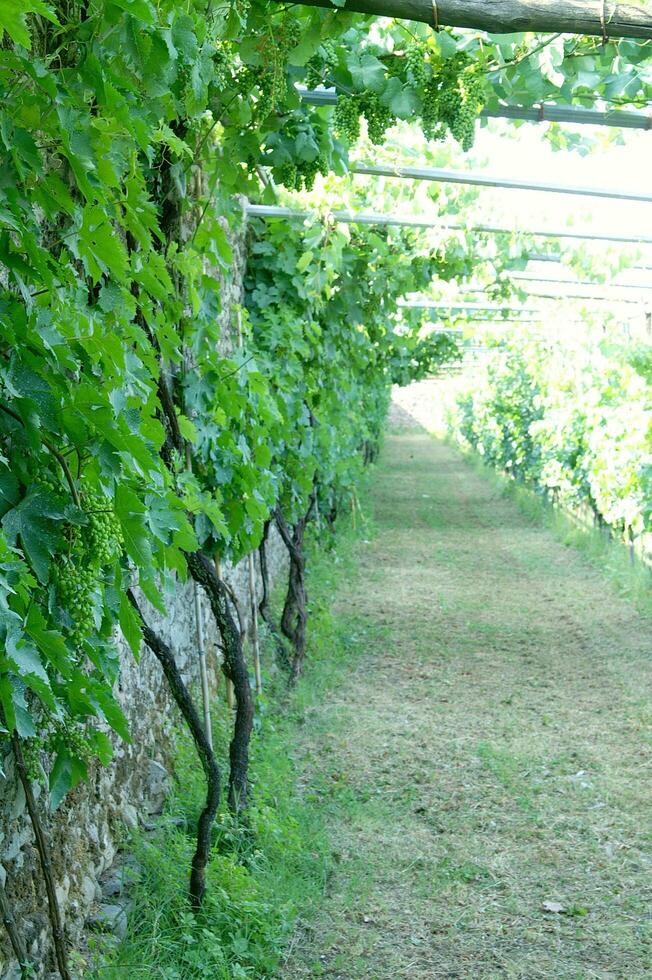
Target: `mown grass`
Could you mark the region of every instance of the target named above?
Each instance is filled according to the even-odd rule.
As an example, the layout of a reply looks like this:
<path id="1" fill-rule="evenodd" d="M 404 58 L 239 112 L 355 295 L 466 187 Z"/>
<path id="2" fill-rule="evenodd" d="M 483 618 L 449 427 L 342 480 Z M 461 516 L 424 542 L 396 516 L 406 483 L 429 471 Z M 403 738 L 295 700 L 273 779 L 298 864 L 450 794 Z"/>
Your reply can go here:
<path id="1" fill-rule="evenodd" d="M 361 578 L 354 587 L 340 583 L 337 617 L 354 616 L 371 631 L 365 656 L 353 663 L 344 686 L 330 693 L 303 731 L 300 749 L 307 780 L 330 795 L 328 830 L 341 852 L 316 921 L 299 937 L 283 976 L 289 980 L 400 980 L 519 978 L 523 980 L 639 980 L 652 975 L 649 806 L 650 714 L 652 703 L 651 624 L 615 592 L 605 574 L 604 552 L 591 564 L 574 548 L 565 548 L 544 524 L 545 508 L 527 511 L 509 498 L 517 489 L 462 460 L 459 453 L 419 432 L 392 438 L 373 487 L 377 531 L 369 548 L 360 549 Z"/>
<path id="2" fill-rule="evenodd" d="M 513 502 L 526 517 L 536 525 L 547 529 L 563 544 L 576 550 L 598 568 L 612 583 L 623 597 L 634 603 L 639 610 L 647 616 L 652 616 L 652 568 L 606 528 L 600 528 L 587 518 L 582 518 L 555 504 L 544 494 L 522 482 L 499 472 L 485 463 L 481 456 L 471 450 L 464 450 L 452 438 L 447 441 L 485 481 L 494 486 L 501 495 Z"/>
<path id="3" fill-rule="evenodd" d="M 311 652 L 306 677 L 290 697 L 277 678 L 267 689 L 255 742 L 256 803 L 249 830 L 221 820 L 211 865 L 211 898 L 198 921 L 188 914 L 185 896 L 192 835 L 169 825 L 138 844 L 144 876 L 137 888 L 128 939 L 94 976 L 99 980 L 135 978 L 260 978 L 352 980 L 498 980 L 639 980 L 652 975 L 649 795 L 646 782 L 652 762 L 652 627 L 622 595 L 646 605 L 647 593 L 625 551 L 592 529 L 578 528 L 533 494 L 420 434 L 393 439 L 372 484 L 376 529 L 349 529 L 335 552 L 318 554 L 313 562 Z M 186 746 L 179 762 L 178 784 L 167 820 L 194 818 L 201 800 L 196 764 Z"/>
<path id="4" fill-rule="evenodd" d="M 284 956 L 299 924 L 307 926 L 320 902 L 337 857 L 325 829 L 327 810 L 320 786 L 305 788 L 293 754 L 297 735 L 314 707 L 341 681 L 360 648 L 360 636 L 331 615 L 332 596 L 342 575 L 355 576 L 354 545 L 359 538 L 369 533 L 369 524 L 358 511 L 354 521 L 344 521 L 333 549 L 313 547 L 309 564 L 309 650 L 305 675 L 295 689 L 289 692 L 284 675 L 273 666 L 271 644 L 266 644 L 267 688 L 259 702 L 252 751 L 253 801 L 246 820 L 238 825 L 223 806 L 217 820 L 207 880 L 207 897 L 200 915 L 194 917 L 187 904 L 187 889 L 194 828 L 203 799 L 204 783 L 193 746 L 186 734 L 179 732 L 173 793 L 155 831 L 135 834 L 124 846 L 139 864 L 139 880 L 130 888 L 131 908 L 126 939 L 115 948 L 98 938 L 91 956 L 95 963 L 87 975 L 96 980 L 200 980 L 234 980 L 282 976 Z M 214 737 L 226 773 L 228 736 L 226 710 L 221 704 L 214 712 Z"/>

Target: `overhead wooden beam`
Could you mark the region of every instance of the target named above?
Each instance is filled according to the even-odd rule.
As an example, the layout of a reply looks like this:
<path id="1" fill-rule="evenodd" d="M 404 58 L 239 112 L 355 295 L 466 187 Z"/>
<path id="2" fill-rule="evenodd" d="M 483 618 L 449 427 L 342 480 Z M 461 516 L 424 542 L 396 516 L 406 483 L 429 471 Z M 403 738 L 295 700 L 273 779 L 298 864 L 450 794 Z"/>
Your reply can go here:
<path id="1" fill-rule="evenodd" d="M 510 33 L 526 31 L 544 33 L 565 33 L 609 37 L 652 38 L 652 0 L 632 0 L 628 3 L 618 3 L 611 0 L 346 0 L 342 6 L 334 4 L 329 0 L 302 0 L 302 5 L 315 6 L 426 23 L 435 28 L 445 26 L 476 29 L 492 33 Z M 276 0 L 285 4 L 287 0 Z"/>

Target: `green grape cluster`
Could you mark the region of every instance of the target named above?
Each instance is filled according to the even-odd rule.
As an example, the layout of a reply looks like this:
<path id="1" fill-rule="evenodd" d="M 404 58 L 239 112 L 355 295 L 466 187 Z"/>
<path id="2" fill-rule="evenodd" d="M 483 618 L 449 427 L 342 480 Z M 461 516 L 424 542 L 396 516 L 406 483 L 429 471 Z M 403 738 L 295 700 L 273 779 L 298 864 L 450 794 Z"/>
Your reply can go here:
<path id="1" fill-rule="evenodd" d="M 391 110 L 381 104 L 378 96 L 374 93 L 366 93 L 362 105 L 364 115 L 367 121 L 368 134 L 371 142 L 375 145 L 379 145 L 383 143 L 386 131 L 395 121 L 396 119 Z"/>
<path id="2" fill-rule="evenodd" d="M 218 90 L 222 90 L 228 87 L 232 77 L 231 73 L 232 59 L 232 55 L 227 44 L 218 40 L 215 44 L 215 48 L 213 56 L 213 83 Z"/>
<path id="3" fill-rule="evenodd" d="M 326 39 L 322 41 L 321 48 L 325 64 L 330 68 L 336 67 L 338 60 L 338 52 L 335 43 L 332 39 Z"/>
<path id="4" fill-rule="evenodd" d="M 60 482 L 54 474 L 47 470 L 41 470 L 34 478 L 34 483 L 41 488 L 58 494 L 62 494 L 62 487 Z"/>
<path id="5" fill-rule="evenodd" d="M 277 55 L 277 49 L 273 48 L 268 67 L 259 69 L 254 75 L 261 95 L 261 107 L 267 113 L 275 111 L 283 102 L 287 94 L 287 81 L 285 73 L 285 64 Z"/>
<path id="6" fill-rule="evenodd" d="M 406 68 L 408 80 L 411 81 L 415 88 L 420 90 L 425 87 L 430 77 L 430 73 L 426 45 L 415 43 L 408 47 L 406 53 Z"/>
<path id="7" fill-rule="evenodd" d="M 305 188 L 309 192 L 313 187 L 317 174 L 320 173 L 325 176 L 328 172 L 328 164 L 326 158 L 322 156 L 312 161 L 305 161 L 301 163 L 298 169 Z"/>
<path id="8" fill-rule="evenodd" d="M 94 565 L 101 567 L 113 561 L 121 551 L 123 543 L 123 538 L 120 524 L 108 499 L 101 494 L 91 493 L 84 495 L 83 504 L 88 517 L 88 536 L 87 547 Z"/>
<path id="9" fill-rule="evenodd" d="M 298 171 L 295 163 L 287 162 L 276 169 L 276 177 L 279 182 L 289 189 L 296 189 L 297 185 Z"/>
<path id="10" fill-rule="evenodd" d="M 40 754 L 44 747 L 43 740 L 37 736 L 29 738 L 25 738 L 21 740 L 21 748 L 28 776 L 32 782 L 40 781 L 42 774 L 42 770 L 40 760 Z"/>
<path id="11" fill-rule="evenodd" d="M 250 0 L 232 0 L 232 7 L 234 12 L 243 24 L 246 20 L 251 8 L 251 4 Z"/>
<path id="12" fill-rule="evenodd" d="M 333 41 L 327 38 L 320 46 L 316 55 L 309 60 L 306 66 L 307 70 L 306 83 L 309 88 L 315 88 L 323 83 L 328 74 L 337 66 L 338 61 L 337 50 Z"/>
<path id="13" fill-rule="evenodd" d="M 94 605 L 93 594 L 96 575 L 96 569 L 85 563 L 83 552 L 69 556 L 61 557 L 55 571 L 55 581 L 58 595 L 63 606 L 69 613 L 74 623 L 76 638 L 79 643 L 94 630 Z"/>
<path id="14" fill-rule="evenodd" d="M 360 137 L 360 117 L 362 109 L 359 96 L 339 95 L 333 118 L 333 125 L 335 133 L 345 138 L 349 143 L 353 143 Z"/>
<path id="15" fill-rule="evenodd" d="M 242 93 L 247 93 L 255 84 L 258 88 L 261 96 L 259 109 L 266 114 L 276 111 L 283 103 L 287 96 L 288 89 L 287 70 L 288 53 L 301 41 L 301 28 L 295 18 L 289 15 L 275 29 L 274 33 L 267 33 L 261 36 L 258 43 L 258 50 L 262 63 L 259 67 L 248 67 L 241 74 L 239 81 Z"/>
<path id="16" fill-rule="evenodd" d="M 457 98 L 455 111 L 447 120 L 451 133 L 461 146 L 464 151 L 470 150 L 474 142 L 476 121 L 484 103 L 483 87 L 481 78 L 474 66 L 469 66 L 460 73 L 457 80 L 456 91 Z"/>
<path id="17" fill-rule="evenodd" d="M 103 568 L 118 558 L 122 551 L 123 539 L 121 528 L 109 499 L 97 491 L 83 491 L 81 501 L 88 523 L 81 529 L 76 525 L 67 525 L 67 547 L 65 553 L 58 556 L 53 575 L 57 596 L 62 606 L 68 613 L 73 623 L 75 641 L 79 646 L 95 629 L 95 602 L 94 595 L 96 583 Z"/>
<path id="18" fill-rule="evenodd" d="M 65 743 L 71 754 L 87 764 L 92 760 L 94 754 L 84 725 L 69 718 L 53 720 L 53 726 L 47 740 L 46 747 L 49 752 L 55 752 L 61 742 Z"/>
<path id="19" fill-rule="evenodd" d="M 473 146 L 475 132 L 475 123 L 484 103 L 484 91 L 481 74 L 466 52 L 458 52 L 450 59 L 444 62 L 427 83 L 423 91 L 422 125 L 424 133 L 428 139 L 443 139 L 449 131 L 466 152 Z"/>
<path id="20" fill-rule="evenodd" d="M 304 188 L 310 192 L 314 184 L 318 172 L 325 176 L 329 171 L 327 158 L 322 155 L 312 161 L 288 162 L 280 166 L 276 172 L 277 180 L 290 190 L 300 190 Z"/>
<path id="21" fill-rule="evenodd" d="M 282 51 L 286 54 L 300 43 L 301 39 L 301 28 L 299 23 L 293 15 L 287 15 L 282 22 L 276 31 L 275 36 L 276 43 Z"/>

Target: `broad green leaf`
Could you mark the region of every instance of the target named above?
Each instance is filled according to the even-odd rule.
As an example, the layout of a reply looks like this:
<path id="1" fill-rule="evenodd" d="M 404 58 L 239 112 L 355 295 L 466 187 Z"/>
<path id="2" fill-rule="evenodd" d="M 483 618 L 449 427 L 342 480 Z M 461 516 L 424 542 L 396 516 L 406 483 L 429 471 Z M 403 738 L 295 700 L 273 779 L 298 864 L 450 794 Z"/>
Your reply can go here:
<path id="1" fill-rule="evenodd" d="M 0 7 L 0 42 L 5 31 L 15 43 L 29 49 L 31 48 L 31 40 L 27 24 L 27 16 L 31 14 L 38 14 L 55 24 L 59 24 L 56 14 L 50 5 L 40 0 L 2 0 Z"/>
<path id="2" fill-rule="evenodd" d="M 146 572 L 152 568 L 152 552 L 147 527 L 145 506 L 135 493 L 125 486 L 117 486 L 114 502 L 116 515 L 120 521 L 126 552 L 140 570 Z"/>
<path id="3" fill-rule="evenodd" d="M 19 504 L 8 511 L 1 520 L 9 544 L 22 546 L 40 581 L 46 583 L 51 560 L 58 548 L 61 537 L 61 522 L 69 517 L 69 512 L 58 497 L 48 491 L 37 489 L 22 500 Z"/>
<path id="4" fill-rule="evenodd" d="M 142 640 L 142 630 L 139 618 L 136 612 L 129 601 L 124 592 L 120 597 L 119 620 L 120 627 L 136 659 L 139 660 Z"/>
<path id="5" fill-rule="evenodd" d="M 73 774 L 72 759 L 68 749 L 61 745 L 56 755 L 49 778 L 49 805 L 52 812 L 56 811 L 66 794 L 73 786 Z"/>

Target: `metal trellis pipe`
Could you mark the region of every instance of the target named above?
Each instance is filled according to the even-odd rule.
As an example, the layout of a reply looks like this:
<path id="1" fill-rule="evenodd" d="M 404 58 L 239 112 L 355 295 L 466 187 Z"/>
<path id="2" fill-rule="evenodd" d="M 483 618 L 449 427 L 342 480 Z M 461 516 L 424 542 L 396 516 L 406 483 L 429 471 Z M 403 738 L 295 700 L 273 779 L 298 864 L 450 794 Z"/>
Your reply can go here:
<path id="1" fill-rule="evenodd" d="M 539 309 L 510 306 L 496 303 L 487 304 L 468 302 L 451 302 L 423 300 L 399 300 L 397 305 L 402 308 L 442 310 L 449 311 L 480 311 L 525 314 L 539 314 L 543 312 Z"/>
<path id="2" fill-rule="evenodd" d="M 500 105 L 494 108 L 484 109 L 480 114 L 481 118 L 504 118 L 520 121 L 569 123 L 629 129 L 652 130 L 652 114 L 637 110 L 616 110 L 602 111 L 574 105 L 563 106 L 544 103 L 533 107 L 510 105 Z M 298 86 L 298 91 L 304 103 L 319 106 L 332 106 L 337 104 L 338 94 L 335 89 L 322 89 L 312 90 Z"/>
<path id="3" fill-rule="evenodd" d="M 613 281 L 602 282 L 589 280 L 578 280 L 539 276 L 535 274 L 511 273 L 510 277 L 513 281 L 551 284 L 576 286 L 599 287 L 604 289 L 647 290 L 652 290 L 652 284 L 634 283 L 620 283 Z"/>
<path id="4" fill-rule="evenodd" d="M 251 622 L 251 631 L 255 686 L 257 695 L 262 695 L 262 678 L 258 624 L 258 608 L 254 551 L 249 551 L 247 555 L 248 578 Z M 238 348 L 242 349 L 244 343 L 242 321 L 242 311 L 239 306 L 236 316 L 237 338 Z"/>
<path id="5" fill-rule="evenodd" d="M 455 222 L 371 212 L 334 211 L 329 213 L 329 218 L 335 222 L 358 224 L 441 229 L 491 234 L 528 235 L 533 237 L 556 238 L 585 241 L 595 241 L 631 244 L 652 244 L 652 237 L 643 235 L 638 236 L 582 232 L 569 229 L 534 229 L 510 228 L 484 224 L 466 225 L 460 222 Z M 319 220 L 321 216 L 319 212 L 272 205 L 261 205 L 246 203 L 245 212 L 252 217 L 297 219 L 302 220 Z"/>
<path id="6" fill-rule="evenodd" d="M 637 202 L 652 203 L 652 193 L 645 191 L 628 191 L 623 189 L 591 187 L 583 185 L 560 184 L 519 179 L 496 175 L 488 175 L 475 171 L 458 171 L 441 168 L 427 168 L 386 165 L 374 165 L 361 163 L 351 166 L 350 172 L 358 175 L 381 176 L 392 178 L 420 180 L 514 190 L 521 190 Z"/>

